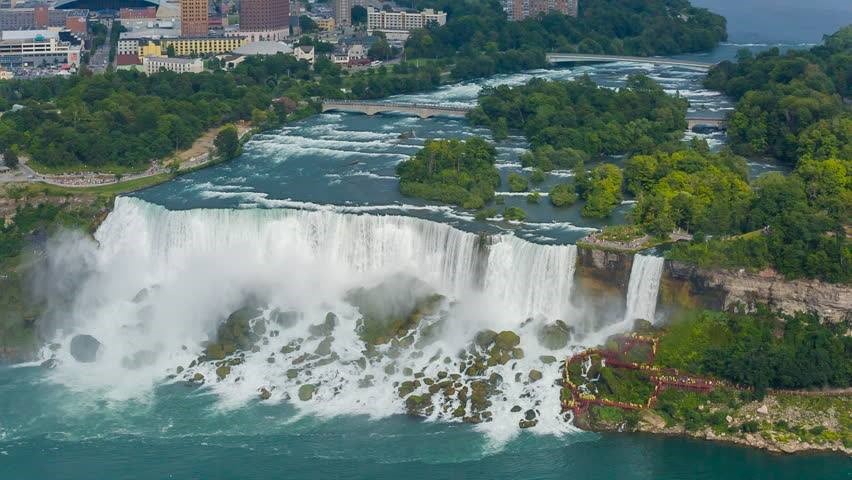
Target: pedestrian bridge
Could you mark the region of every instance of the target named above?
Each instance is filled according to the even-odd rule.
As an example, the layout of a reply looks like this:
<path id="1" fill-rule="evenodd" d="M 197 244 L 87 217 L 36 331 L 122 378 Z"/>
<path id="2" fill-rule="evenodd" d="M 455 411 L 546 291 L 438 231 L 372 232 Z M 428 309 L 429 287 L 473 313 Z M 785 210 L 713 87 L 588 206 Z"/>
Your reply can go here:
<path id="1" fill-rule="evenodd" d="M 416 115 L 422 118 L 427 118 L 435 116 L 464 117 L 473 107 L 466 107 L 451 106 L 436 104 L 363 101 L 345 100 L 327 100 L 322 102 L 322 111 L 360 112 L 371 116 L 379 113 L 394 112 Z"/>
<path id="2" fill-rule="evenodd" d="M 646 57 L 590 54 L 553 53 L 548 53 L 546 56 L 547 61 L 551 63 L 582 62 L 624 62 L 641 63 L 659 65 L 676 66 L 705 71 L 707 71 L 716 64 L 700 62 L 659 57 Z"/>

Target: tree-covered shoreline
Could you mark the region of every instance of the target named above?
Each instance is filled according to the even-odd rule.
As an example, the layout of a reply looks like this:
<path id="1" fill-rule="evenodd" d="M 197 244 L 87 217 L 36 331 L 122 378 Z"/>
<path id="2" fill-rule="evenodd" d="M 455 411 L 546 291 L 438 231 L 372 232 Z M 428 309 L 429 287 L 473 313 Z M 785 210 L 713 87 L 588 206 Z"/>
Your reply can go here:
<path id="1" fill-rule="evenodd" d="M 428 0 L 418 2 L 418 8 L 434 8 L 448 12 L 448 20 L 446 26 L 434 26 L 414 32 L 405 44 L 408 58 L 453 59 L 452 77 L 459 80 L 548 66 L 544 54 L 549 51 L 591 53 L 603 53 L 644 56 L 677 54 L 710 50 L 727 38 L 725 18 L 703 9 L 692 7 L 687 0 L 651 0 L 640 2 L 620 0 L 585 0 L 580 2 L 578 18 L 553 13 L 520 21 L 509 21 L 497 0 Z"/>

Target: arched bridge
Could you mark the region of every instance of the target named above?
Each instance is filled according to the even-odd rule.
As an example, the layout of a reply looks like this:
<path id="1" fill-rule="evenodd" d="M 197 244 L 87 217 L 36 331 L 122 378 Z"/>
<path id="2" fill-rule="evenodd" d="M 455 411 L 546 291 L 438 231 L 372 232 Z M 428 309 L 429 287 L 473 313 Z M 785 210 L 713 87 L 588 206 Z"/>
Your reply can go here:
<path id="1" fill-rule="evenodd" d="M 547 61 L 551 63 L 578 62 L 623 62 L 646 63 L 657 65 L 664 65 L 677 66 L 706 71 L 715 65 L 708 63 L 659 57 L 646 57 L 590 54 L 554 53 L 548 53 L 546 56 Z"/>
<path id="2" fill-rule="evenodd" d="M 727 120 L 725 117 L 711 116 L 699 114 L 687 114 L 686 118 L 689 130 L 693 130 L 696 127 L 710 127 L 725 130 L 727 125 Z"/>
<path id="3" fill-rule="evenodd" d="M 339 100 L 327 100 L 322 102 L 322 111 L 360 112 L 371 116 L 379 113 L 392 112 L 398 112 L 416 115 L 422 118 L 426 118 L 437 116 L 464 117 L 473 107 L 465 107 L 451 106 L 436 104 L 414 103 L 381 102 L 369 101 Z"/>
<path id="4" fill-rule="evenodd" d="M 368 101 L 348 100 L 324 100 L 322 104 L 322 112 L 334 111 L 364 113 L 371 116 L 377 114 L 391 112 L 396 112 L 416 115 L 423 119 L 435 116 L 464 117 L 473 107 L 451 106 L 436 104 Z M 724 129 L 726 124 L 726 119 L 722 117 L 697 114 L 687 114 L 687 121 L 690 130 L 697 126 L 703 126 Z"/>

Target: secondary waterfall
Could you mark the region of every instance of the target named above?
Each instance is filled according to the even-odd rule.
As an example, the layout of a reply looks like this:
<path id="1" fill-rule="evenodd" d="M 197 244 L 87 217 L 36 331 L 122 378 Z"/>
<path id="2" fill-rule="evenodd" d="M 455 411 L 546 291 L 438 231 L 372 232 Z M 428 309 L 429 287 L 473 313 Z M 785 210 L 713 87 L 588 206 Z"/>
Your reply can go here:
<path id="1" fill-rule="evenodd" d="M 628 287 L 625 317 L 625 322 L 631 322 L 636 319 L 643 319 L 653 322 L 657 305 L 661 274 L 664 263 L 664 258 L 637 254 L 634 258 Z"/>

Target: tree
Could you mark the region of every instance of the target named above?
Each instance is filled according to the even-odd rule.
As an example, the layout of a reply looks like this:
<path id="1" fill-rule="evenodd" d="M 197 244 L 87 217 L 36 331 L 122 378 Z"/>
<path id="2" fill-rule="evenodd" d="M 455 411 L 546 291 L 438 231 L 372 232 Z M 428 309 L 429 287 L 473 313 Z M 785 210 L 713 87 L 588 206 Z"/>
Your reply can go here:
<path id="1" fill-rule="evenodd" d="M 553 187 L 549 193 L 550 202 L 556 207 L 564 207 L 573 205 L 577 200 L 577 196 L 574 185 L 570 183 L 562 183 L 564 184 L 559 184 Z"/>
<path id="2" fill-rule="evenodd" d="M 302 33 L 310 33 L 315 31 L 318 29 L 317 25 L 311 18 L 306 15 L 299 16 L 299 22 Z"/>
<path id="3" fill-rule="evenodd" d="M 166 49 L 166 55 L 169 57 L 176 57 L 176 51 L 174 45 L 170 44 L 169 44 Z"/>
<path id="4" fill-rule="evenodd" d="M 224 160 L 229 160 L 234 158 L 239 155 L 240 147 L 239 139 L 237 130 L 234 125 L 228 125 L 220 130 L 214 141 L 214 145 L 220 157 Z"/>
<path id="5" fill-rule="evenodd" d="M 354 25 L 367 23 L 368 13 L 367 15 L 367 10 L 365 7 L 358 5 L 352 7 L 351 12 L 351 17 L 353 26 Z"/>
<path id="6" fill-rule="evenodd" d="M 388 60 L 394 56 L 395 52 L 386 39 L 382 38 L 377 41 L 369 48 L 368 53 L 368 57 L 373 60 Z"/>
<path id="7" fill-rule="evenodd" d="M 526 219 L 526 213 L 523 209 L 516 207 L 505 207 L 503 214 L 503 218 L 508 221 L 514 221 L 521 222 Z"/>
<path id="8" fill-rule="evenodd" d="M 511 192 L 522 192 L 528 190 L 528 182 L 526 178 L 516 173 L 511 173 L 507 179 Z"/>
<path id="9" fill-rule="evenodd" d="M 6 166 L 11 169 L 16 169 L 19 165 L 19 158 L 17 153 L 14 148 L 10 147 L 5 150 L 3 154 L 3 159 Z"/>

